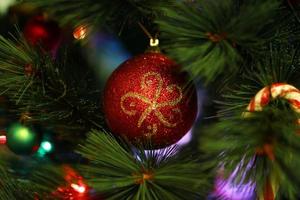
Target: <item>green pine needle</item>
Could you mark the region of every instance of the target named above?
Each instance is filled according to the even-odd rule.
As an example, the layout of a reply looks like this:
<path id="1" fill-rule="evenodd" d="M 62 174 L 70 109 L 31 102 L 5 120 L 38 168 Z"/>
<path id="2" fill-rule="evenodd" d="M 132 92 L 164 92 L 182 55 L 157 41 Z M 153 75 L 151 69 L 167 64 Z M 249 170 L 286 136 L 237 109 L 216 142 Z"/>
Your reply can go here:
<path id="1" fill-rule="evenodd" d="M 300 53 L 297 46 L 297 48 L 290 46 L 270 45 L 269 51 L 263 54 L 264 60 L 257 60 L 250 65 L 248 70 L 242 74 L 234 80 L 233 86 L 222 91 L 222 95 L 215 101 L 219 106 L 218 117 L 228 117 L 233 115 L 237 113 L 240 114 L 242 113 L 250 102 L 252 97 L 254 97 L 258 91 L 267 86 L 269 86 L 275 83 L 287 83 L 296 87 L 296 89 L 300 87 L 299 77 L 300 75 L 300 67 L 299 63 Z"/>
<path id="2" fill-rule="evenodd" d="M 17 200 L 21 199 L 28 200 L 32 200 L 34 197 L 36 189 L 35 187 L 29 180 L 18 177 L 14 174 L 12 172 L 11 168 L 9 167 L 7 155 L 3 155 L 2 159 L 0 163 L 0 199 L 3 200 Z"/>
<path id="3" fill-rule="evenodd" d="M 79 153 L 86 158 L 90 160 L 90 164 L 82 167 L 81 171 L 85 176 L 89 184 L 98 191 L 105 194 L 108 199 L 125 199 L 156 200 L 163 199 L 167 200 L 184 199 L 194 199 L 201 194 L 207 193 L 208 175 L 204 173 L 201 164 L 187 157 L 183 158 L 175 155 L 171 156 L 176 149 L 172 148 L 166 150 L 162 150 L 158 152 L 149 150 L 147 154 L 143 149 L 136 149 L 124 144 L 122 147 L 115 138 L 108 134 L 94 130 L 90 134 L 85 145 L 80 148 Z"/>
<path id="4" fill-rule="evenodd" d="M 0 199 L 3 200 L 32 200 L 37 198 L 35 197 L 39 197 L 39 199 L 52 199 L 54 198 L 45 198 L 52 195 L 50 194 L 57 189 L 57 187 L 66 185 L 64 173 L 61 166 L 48 162 L 39 158 L 35 160 L 35 158 L 33 157 L 24 158 L 11 153 L 7 148 L 2 147 L 0 153 L 1 158 L 0 165 Z"/>
<path id="5" fill-rule="evenodd" d="M 142 21 L 148 21 L 161 14 L 160 6 L 161 7 L 169 4 L 173 1 L 169 0 L 138 0 L 103 0 L 99 1 L 89 0 L 53 0 L 49 1 L 41 0 L 24 0 L 24 2 L 30 3 L 34 5 L 47 10 L 63 24 L 71 24 L 75 26 L 88 26 L 89 28 L 102 26 L 107 25 L 111 27 L 114 24 L 118 24 L 120 29 L 124 26 L 130 24 L 136 24 Z"/>
<path id="6" fill-rule="evenodd" d="M 205 79 L 206 82 L 210 82 L 223 73 L 231 74 L 239 71 L 242 60 L 243 54 L 258 55 L 263 51 L 266 43 L 273 40 L 280 35 L 278 31 L 281 24 L 276 21 L 276 15 L 279 9 L 279 1 L 275 0 L 258 1 L 254 0 L 239 1 L 231 0 L 214 1 L 206 0 L 196 0 L 193 4 L 179 3 L 175 6 L 170 6 L 163 9 L 165 15 L 157 21 L 161 29 L 164 48 L 170 56 L 179 61 L 185 69 L 191 72 L 194 78 L 199 76 Z"/>
<path id="7" fill-rule="evenodd" d="M 29 47 L 25 40 L 21 36 L 19 32 L 17 37 L 11 35 L 12 39 L 7 39 L 0 35 L 0 73 L 1 71 L 0 77 L 1 81 L 0 82 L 0 93 L 1 95 L 5 94 L 11 97 L 18 103 L 26 96 L 26 92 L 32 87 L 32 77 L 24 76 L 25 72 L 24 67 L 27 65 L 31 65 L 35 64 L 38 59 L 39 61 L 39 55 L 33 48 Z M 33 66 L 33 71 L 37 67 Z M 19 37 L 20 39 L 16 38 Z"/>
<path id="8" fill-rule="evenodd" d="M 78 134 L 89 131 L 92 128 L 101 128 L 102 124 L 102 115 L 99 107 L 98 98 L 100 94 L 99 90 L 95 89 L 95 84 L 90 77 L 91 70 L 86 70 L 83 74 L 81 65 L 76 63 L 72 59 L 67 59 L 65 55 L 57 56 L 55 62 L 51 56 L 44 52 L 40 53 L 38 48 L 30 47 L 20 33 L 16 36 L 12 36 L 14 40 L 10 40 L 0 36 L 0 95 L 4 95 L 8 97 L 11 102 L 15 103 L 15 109 L 10 110 L 11 114 L 19 115 L 22 113 L 30 113 L 30 118 L 28 122 L 46 123 L 48 127 L 50 123 L 55 125 L 55 128 L 60 130 L 67 136 L 63 138 L 68 138 L 70 133 L 73 135 L 75 130 Z M 25 66 L 31 65 L 31 73 L 27 74 Z"/>
<path id="9" fill-rule="evenodd" d="M 224 165 L 225 173 L 228 175 L 234 171 L 237 166 L 239 166 L 238 174 L 235 178 L 236 183 L 243 181 L 247 182 L 251 180 L 256 184 L 258 193 L 262 192 L 268 176 L 275 174 L 279 177 L 279 185 L 280 191 L 277 196 L 286 196 L 290 199 L 296 199 L 297 191 L 299 191 L 300 179 L 298 167 L 300 160 L 300 142 L 298 133 L 299 129 L 297 123 L 298 116 L 284 102 L 278 101 L 264 109 L 262 112 L 254 113 L 248 118 L 243 118 L 240 116 L 233 117 L 215 124 L 209 127 L 201 138 L 200 148 L 212 157 L 211 163 L 218 163 Z M 266 144 L 271 145 L 272 150 L 267 154 L 264 149 Z M 276 108 L 281 106 L 281 109 Z M 274 160 L 271 159 L 274 155 Z M 257 153 L 263 151 L 264 153 Z"/>
<path id="10" fill-rule="evenodd" d="M 47 195 L 49 195 L 59 187 L 66 185 L 66 181 L 64 178 L 65 175 L 62 167 L 54 164 L 50 164 L 52 165 L 45 165 L 37 166 L 34 170 L 30 177 L 30 181 L 34 186 L 35 184 L 35 191 L 41 196 L 42 194 Z"/>

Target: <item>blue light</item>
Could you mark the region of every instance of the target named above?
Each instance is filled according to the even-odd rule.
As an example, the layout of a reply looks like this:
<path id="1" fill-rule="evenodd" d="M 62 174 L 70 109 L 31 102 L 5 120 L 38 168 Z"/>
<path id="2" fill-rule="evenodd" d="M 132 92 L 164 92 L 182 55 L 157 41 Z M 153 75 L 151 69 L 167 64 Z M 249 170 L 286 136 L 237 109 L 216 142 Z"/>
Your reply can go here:
<path id="1" fill-rule="evenodd" d="M 41 149 L 42 147 L 44 151 L 47 152 L 51 152 L 52 148 L 53 148 L 51 143 L 48 141 L 43 141 L 41 144 Z"/>

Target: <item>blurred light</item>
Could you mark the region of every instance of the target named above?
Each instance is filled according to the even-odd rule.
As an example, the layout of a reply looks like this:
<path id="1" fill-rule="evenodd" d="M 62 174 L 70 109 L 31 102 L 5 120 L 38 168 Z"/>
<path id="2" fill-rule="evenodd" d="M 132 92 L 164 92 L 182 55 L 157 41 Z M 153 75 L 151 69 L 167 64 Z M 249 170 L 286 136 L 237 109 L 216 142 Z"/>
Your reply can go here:
<path id="1" fill-rule="evenodd" d="M 191 141 L 192 137 L 192 128 L 189 132 L 188 130 L 188 133 L 176 143 L 176 145 L 181 146 L 183 146 L 187 144 Z"/>
<path id="2" fill-rule="evenodd" d="M 153 153 L 158 156 L 158 160 L 162 158 L 166 155 L 171 156 L 169 157 L 176 155 L 180 148 L 184 146 L 190 142 L 192 138 L 192 128 L 184 137 L 175 144 L 169 146 L 165 148 L 153 150 L 145 150 L 145 154 L 148 155 L 153 155 Z M 140 162 L 141 160 L 137 154 L 136 157 Z"/>
<path id="3" fill-rule="evenodd" d="M 8 129 L 7 133 L 8 141 L 11 136 L 12 140 L 13 141 L 17 141 L 23 144 L 28 143 L 29 143 L 35 140 L 36 134 L 33 130 L 29 128 L 18 123 L 15 124 L 14 124 Z"/>
<path id="4" fill-rule="evenodd" d="M 52 151 L 53 149 L 53 144 L 51 142 L 47 141 L 43 141 L 40 146 L 37 152 L 39 156 L 43 157 L 46 154 Z"/>
<path id="5" fill-rule="evenodd" d="M 50 152 L 52 149 L 52 144 L 48 141 L 43 141 L 41 144 L 41 148 L 43 148 L 46 152 Z"/>
<path id="6" fill-rule="evenodd" d="M 215 189 L 214 194 L 219 198 L 217 199 L 221 199 L 240 200 L 252 200 L 256 199 L 256 197 L 255 190 L 256 186 L 253 182 L 249 182 L 244 184 L 240 183 L 241 184 L 234 183 L 235 178 L 237 175 L 239 170 L 239 166 L 237 166 L 237 167 L 227 180 L 226 180 L 222 177 L 217 177 L 217 179 L 215 183 Z M 241 178 L 241 182 L 243 182 L 245 178 L 245 173 Z M 249 163 L 249 168 L 254 163 Z"/>
<path id="7" fill-rule="evenodd" d="M 71 183 L 71 187 L 76 191 L 79 193 L 84 193 L 86 191 L 86 187 L 83 185 L 78 185 L 73 183 L 72 185 Z"/>
<path id="8" fill-rule="evenodd" d="M 7 138 L 6 140 L 6 136 L 2 136 L 4 135 L 0 136 L 0 144 L 6 144 Z"/>
<path id="9" fill-rule="evenodd" d="M 84 39 L 87 35 L 87 30 L 86 26 L 80 25 L 82 26 L 79 26 L 76 28 L 75 29 L 73 32 L 73 37 L 78 40 L 80 40 Z"/>
<path id="10" fill-rule="evenodd" d="M 7 12 L 8 8 L 14 4 L 16 0 L 0 0 L 0 15 L 5 14 Z"/>
<path id="11" fill-rule="evenodd" d="M 99 32 L 90 35 L 89 38 L 87 47 L 85 48 L 87 57 L 92 67 L 93 66 L 99 80 L 103 85 L 114 70 L 122 63 L 132 56 L 130 54 L 126 49 L 119 39 L 115 36 L 104 33 Z"/>
<path id="12" fill-rule="evenodd" d="M 31 135 L 28 129 L 24 127 L 22 128 L 20 128 L 16 133 L 16 137 L 17 137 L 22 140 L 26 140 L 31 137 Z"/>

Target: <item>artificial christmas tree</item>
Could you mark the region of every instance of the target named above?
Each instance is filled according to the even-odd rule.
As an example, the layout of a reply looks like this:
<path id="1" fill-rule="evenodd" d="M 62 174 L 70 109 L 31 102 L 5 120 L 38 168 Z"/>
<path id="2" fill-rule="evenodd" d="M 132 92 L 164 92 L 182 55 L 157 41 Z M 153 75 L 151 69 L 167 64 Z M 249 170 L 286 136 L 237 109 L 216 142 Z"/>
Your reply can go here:
<path id="1" fill-rule="evenodd" d="M 17 199 L 94 199 L 188 200 L 199 199 L 264 200 L 287 199 L 298 199 L 300 192 L 299 166 L 300 162 L 299 116 L 300 110 L 300 67 L 299 40 L 300 32 L 299 7 L 297 1 L 285 0 L 156 0 L 21 0 L 16 2 L 4 0 L 5 7 L 0 9 L 0 90 L 1 100 L 0 175 L 0 199 L 6 200 Z M 179 141 L 187 132 L 192 133 L 192 140 L 182 147 Z M 150 40 L 150 48 L 145 53 Z"/>

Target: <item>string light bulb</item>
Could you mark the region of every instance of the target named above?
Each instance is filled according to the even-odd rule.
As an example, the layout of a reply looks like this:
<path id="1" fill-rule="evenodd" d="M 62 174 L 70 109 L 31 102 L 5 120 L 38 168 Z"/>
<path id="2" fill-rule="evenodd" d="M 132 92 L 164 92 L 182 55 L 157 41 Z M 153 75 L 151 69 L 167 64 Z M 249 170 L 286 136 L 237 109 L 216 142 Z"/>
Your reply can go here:
<path id="1" fill-rule="evenodd" d="M 86 189 L 86 186 L 82 185 L 83 184 L 80 185 L 72 183 L 71 186 L 73 189 L 79 193 L 85 193 Z"/>
<path id="2" fill-rule="evenodd" d="M 47 152 L 50 152 L 52 149 L 52 144 L 48 141 L 44 141 L 41 143 L 41 147 Z"/>
<path id="3" fill-rule="evenodd" d="M 73 37 L 78 40 L 82 40 L 82 39 L 86 38 L 87 34 L 87 30 L 86 26 L 81 25 L 74 29 L 73 33 Z"/>

